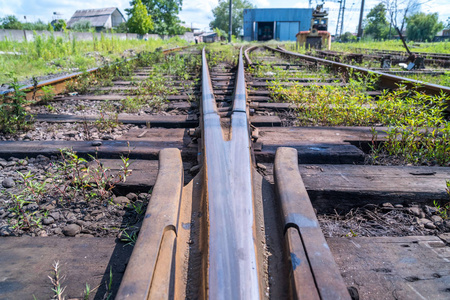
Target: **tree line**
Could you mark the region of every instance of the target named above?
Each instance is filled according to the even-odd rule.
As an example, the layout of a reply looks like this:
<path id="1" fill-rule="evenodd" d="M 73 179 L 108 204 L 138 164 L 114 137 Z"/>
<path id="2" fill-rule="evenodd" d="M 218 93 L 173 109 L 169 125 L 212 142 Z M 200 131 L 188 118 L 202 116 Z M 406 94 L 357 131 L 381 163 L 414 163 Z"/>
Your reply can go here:
<path id="1" fill-rule="evenodd" d="M 363 37 L 376 40 L 384 40 L 393 38 L 399 35 L 397 29 L 403 34 L 406 29 L 406 39 L 416 41 L 427 41 L 431 42 L 439 31 L 445 28 L 450 29 L 450 19 L 447 25 L 440 21 L 437 13 L 431 13 L 427 14 L 419 11 L 420 7 L 420 3 L 414 0 L 409 0 L 404 7 L 400 7 L 396 6 L 394 1 L 385 0 L 371 9 L 364 20 L 363 25 Z M 357 39 L 350 32 L 346 32 L 340 39 L 344 41 L 351 41 Z"/>
<path id="2" fill-rule="evenodd" d="M 132 0 L 130 3 L 131 9 L 124 9 L 128 17 L 127 21 L 114 28 L 114 32 L 123 33 L 137 33 L 143 35 L 147 33 L 151 34 L 174 35 L 184 34 L 186 31 L 190 31 L 190 28 L 186 28 L 178 17 L 178 13 L 182 10 L 182 0 Z M 21 22 L 15 15 L 9 15 L 0 19 L 0 29 L 38 30 L 61 31 L 67 30 L 65 20 L 55 20 L 49 23 L 45 23 L 39 19 L 37 22 Z M 96 30 L 91 25 L 89 21 L 79 21 L 71 26 L 70 30 L 75 31 L 87 32 Z"/>

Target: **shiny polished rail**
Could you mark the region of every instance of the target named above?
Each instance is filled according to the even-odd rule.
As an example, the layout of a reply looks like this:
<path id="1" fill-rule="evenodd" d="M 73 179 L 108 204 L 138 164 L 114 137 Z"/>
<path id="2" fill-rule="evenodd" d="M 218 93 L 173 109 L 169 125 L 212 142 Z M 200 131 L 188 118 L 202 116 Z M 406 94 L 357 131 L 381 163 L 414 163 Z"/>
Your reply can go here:
<path id="1" fill-rule="evenodd" d="M 253 199 L 252 188 L 252 170 L 248 121 L 246 107 L 246 91 L 241 48 L 234 97 L 233 112 L 231 117 L 232 125 L 232 133 L 231 140 L 225 141 L 223 137 L 220 119 L 214 97 L 206 58 L 205 49 L 203 49 L 202 84 L 202 100 L 204 165 L 207 179 L 207 198 L 209 218 L 209 243 L 208 255 L 209 259 L 208 282 L 208 299 L 259 299 L 259 289 L 256 258 Z"/>

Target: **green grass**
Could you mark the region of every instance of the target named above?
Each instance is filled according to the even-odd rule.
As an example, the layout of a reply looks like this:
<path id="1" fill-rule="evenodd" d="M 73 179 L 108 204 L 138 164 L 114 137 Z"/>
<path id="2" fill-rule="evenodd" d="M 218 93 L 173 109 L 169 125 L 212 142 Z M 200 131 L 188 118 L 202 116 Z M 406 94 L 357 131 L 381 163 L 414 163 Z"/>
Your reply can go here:
<path id="1" fill-rule="evenodd" d="M 168 48 L 185 45 L 188 43 L 178 38 L 173 38 L 167 41 L 157 40 L 121 40 L 114 38 L 111 39 L 103 37 L 92 41 L 81 41 L 64 39 L 60 37 L 51 36 L 47 38 L 36 35 L 34 42 L 18 42 L 5 40 L 0 42 L 0 51 L 21 53 L 18 55 L 0 55 L 0 84 L 10 83 L 15 76 L 19 81 L 27 78 L 62 72 L 73 72 L 73 69 L 86 69 L 96 67 L 105 64 L 107 60 L 112 62 L 121 58 L 125 50 L 132 49 L 137 52 L 146 51 L 153 51 L 159 47 Z"/>
<path id="2" fill-rule="evenodd" d="M 401 40 L 375 41 L 363 41 L 359 42 L 351 43 L 331 43 L 331 51 L 355 52 L 355 49 L 359 48 L 381 50 L 406 51 Z M 421 43 L 409 42 L 407 44 L 409 48 L 412 52 L 445 53 L 450 54 L 450 42 Z"/>

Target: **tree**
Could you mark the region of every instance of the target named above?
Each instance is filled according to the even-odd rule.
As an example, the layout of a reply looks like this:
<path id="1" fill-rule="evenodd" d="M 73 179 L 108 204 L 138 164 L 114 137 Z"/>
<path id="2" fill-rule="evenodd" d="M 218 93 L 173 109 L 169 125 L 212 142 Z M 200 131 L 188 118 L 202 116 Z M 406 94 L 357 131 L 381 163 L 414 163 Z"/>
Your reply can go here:
<path id="1" fill-rule="evenodd" d="M 229 4 L 228 0 L 219 0 L 219 4 L 212 11 L 214 19 L 210 24 L 210 28 L 217 28 L 227 33 L 229 32 Z M 243 28 L 243 13 L 244 9 L 248 9 L 255 8 L 255 6 L 247 0 L 232 0 L 232 35 L 238 36 L 240 32 Z"/>
<path id="2" fill-rule="evenodd" d="M 224 31 L 218 28 L 214 28 L 213 30 L 217 35 L 220 41 L 221 39 L 222 41 L 222 36 L 225 40 L 229 37 L 228 36 L 227 32 Z"/>
<path id="3" fill-rule="evenodd" d="M 372 8 L 368 14 L 365 20 L 364 33 L 366 35 L 371 35 L 375 39 L 379 40 L 380 39 L 384 39 L 387 37 L 389 30 L 389 25 L 386 16 L 386 9 L 383 3 L 379 3 L 379 4 Z"/>
<path id="4" fill-rule="evenodd" d="M 12 15 L 9 15 L 5 17 L 0 19 L 1 24 L 1 28 L 6 29 L 21 29 L 23 28 L 23 24 L 18 20 L 16 16 Z"/>
<path id="5" fill-rule="evenodd" d="M 407 38 L 411 40 L 420 41 L 426 41 L 424 40 L 432 41 L 438 31 L 444 28 L 443 22 L 438 22 L 438 13 L 428 14 L 422 13 L 424 12 L 419 12 L 407 18 Z"/>
<path id="6" fill-rule="evenodd" d="M 136 0 L 130 12 L 130 17 L 127 22 L 127 26 L 130 33 L 137 33 L 143 35 L 147 33 L 154 28 L 154 23 L 153 25 L 152 17 L 148 15 L 147 7 L 140 1 L 142 0 Z"/>
<path id="7" fill-rule="evenodd" d="M 181 10 L 182 4 L 182 0 L 142 0 L 142 2 L 146 7 L 148 12 L 151 14 L 154 25 L 150 33 L 163 34 L 173 35 L 178 34 L 184 34 L 187 30 L 180 24 L 181 22 L 177 15 Z M 141 0 L 132 0 L 130 3 L 131 6 L 134 6 L 136 2 Z M 126 9 L 127 14 L 130 15 L 132 9 Z"/>
<path id="8" fill-rule="evenodd" d="M 355 36 L 350 32 L 345 32 L 340 38 L 342 42 L 355 42 L 357 41 L 357 37 Z"/>
<path id="9" fill-rule="evenodd" d="M 72 24 L 70 28 L 72 31 L 81 32 L 89 32 L 91 27 L 91 25 L 90 21 L 86 20 L 81 20 Z"/>
<path id="10" fill-rule="evenodd" d="M 383 0 L 389 17 L 390 25 L 395 28 L 397 27 L 402 32 L 404 30 L 408 16 L 419 10 L 421 4 L 416 0 Z M 391 31 L 391 27 L 390 26 L 389 38 Z"/>
<path id="11" fill-rule="evenodd" d="M 128 31 L 127 22 L 123 22 L 121 23 L 117 26 L 116 31 L 118 33 L 126 33 L 130 31 Z"/>
<path id="12" fill-rule="evenodd" d="M 55 31 L 65 31 L 66 29 L 66 23 L 63 19 L 59 19 L 51 22 L 52 25 Z"/>

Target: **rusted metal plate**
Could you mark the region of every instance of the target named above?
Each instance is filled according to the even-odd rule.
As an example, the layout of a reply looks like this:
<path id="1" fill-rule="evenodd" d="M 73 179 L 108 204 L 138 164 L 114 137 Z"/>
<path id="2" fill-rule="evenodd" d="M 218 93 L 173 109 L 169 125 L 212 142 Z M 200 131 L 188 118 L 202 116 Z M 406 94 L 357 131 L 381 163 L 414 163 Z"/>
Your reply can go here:
<path id="1" fill-rule="evenodd" d="M 115 299 L 168 299 L 174 295 L 170 285 L 174 276 L 174 261 L 176 246 L 175 242 L 177 231 L 179 210 L 183 184 L 183 168 L 179 149 L 163 149 L 160 153 L 159 170 L 157 180 L 152 193 L 152 197 L 147 209 L 143 224 L 140 230 L 138 239 L 129 262 L 117 295 Z"/>
<path id="2" fill-rule="evenodd" d="M 304 251 L 309 262 L 311 273 L 314 278 L 315 286 L 321 299 L 350 299 L 349 294 L 328 246 L 321 230 L 309 198 L 301 178 L 298 168 L 297 150 L 290 148 L 280 147 L 277 151 L 274 169 L 274 177 L 279 200 L 281 206 L 281 210 L 285 231 L 292 227 L 297 230 L 303 245 L 303 251 L 299 245 L 291 248 L 298 251 L 294 253 L 290 252 L 291 260 L 291 266 L 294 273 L 298 266 L 298 260 L 292 258 L 293 256 L 298 257 L 302 257 Z M 298 245 L 298 239 L 296 235 L 291 232 L 286 235 L 289 245 Z M 293 291 L 293 295 L 301 295 L 303 291 L 295 283 L 292 287 Z M 299 270 L 297 273 L 303 273 Z M 297 278 L 301 277 L 299 274 Z"/>
<path id="3" fill-rule="evenodd" d="M 256 252 L 255 247 L 253 202 L 250 147 L 246 106 L 242 56 L 240 56 L 239 67 L 232 118 L 232 137 L 230 141 L 224 141 L 221 124 L 211 86 L 209 73 L 204 50 L 203 51 L 202 101 L 204 153 L 207 183 L 207 195 L 209 219 L 209 247 L 208 256 L 209 266 L 208 273 L 207 294 L 209 299 L 259 299 L 260 295 L 257 271 Z"/>

